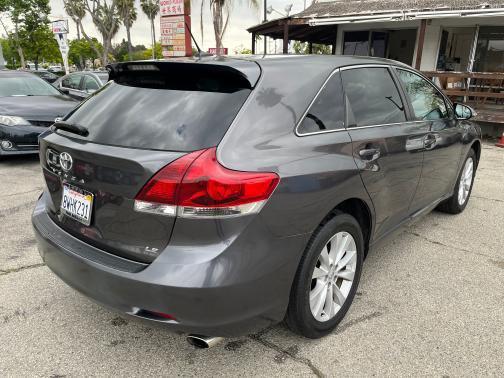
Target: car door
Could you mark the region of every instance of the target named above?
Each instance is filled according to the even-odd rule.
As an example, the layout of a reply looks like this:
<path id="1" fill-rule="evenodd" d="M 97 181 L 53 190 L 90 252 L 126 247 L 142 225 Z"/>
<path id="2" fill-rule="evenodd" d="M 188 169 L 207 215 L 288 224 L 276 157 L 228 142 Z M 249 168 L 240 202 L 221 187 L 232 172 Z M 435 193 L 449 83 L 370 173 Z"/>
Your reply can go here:
<path id="1" fill-rule="evenodd" d="M 98 90 L 100 86 L 94 77 L 90 75 L 84 75 L 84 77 L 82 83 L 82 89 L 86 97 Z"/>
<path id="2" fill-rule="evenodd" d="M 415 194 L 422 168 L 423 154 L 423 129 L 416 121 L 412 121 L 403 95 L 394 79 L 393 73 L 389 66 L 356 66 L 343 68 L 341 73 L 347 102 L 347 123 L 352 142 L 354 159 L 360 171 L 362 180 L 372 200 L 375 210 L 375 240 L 392 231 L 408 218 L 410 204 Z"/>
<path id="3" fill-rule="evenodd" d="M 408 98 L 411 112 L 422 131 L 424 140 L 424 161 L 419 185 L 410 210 L 415 212 L 435 204 L 442 198 L 452 192 L 454 183 L 457 177 L 462 149 L 462 130 L 458 127 L 458 123 L 451 105 L 437 88 L 427 79 L 415 72 L 407 69 L 397 68 L 396 72 L 400 82 Z"/>
<path id="4" fill-rule="evenodd" d="M 60 89 L 65 93 L 69 95 L 69 96 L 78 100 L 83 100 L 82 92 L 81 88 L 82 74 L 70 74 L 61 81 Z"/>

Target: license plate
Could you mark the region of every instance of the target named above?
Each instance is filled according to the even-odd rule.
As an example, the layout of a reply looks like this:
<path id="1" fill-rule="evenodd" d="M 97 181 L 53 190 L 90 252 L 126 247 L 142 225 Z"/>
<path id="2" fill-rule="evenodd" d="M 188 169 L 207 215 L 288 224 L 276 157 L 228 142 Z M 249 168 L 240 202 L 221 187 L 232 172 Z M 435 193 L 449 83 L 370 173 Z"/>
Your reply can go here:
<path id="1" fill-rule="evenodd" d="M 66 215 L 88 226 L 90 225 L 93 199 L 93 194 L 78 188 L 65 185 L 63 187 L 63 192 L 61 204 L 61 211 Z"/>

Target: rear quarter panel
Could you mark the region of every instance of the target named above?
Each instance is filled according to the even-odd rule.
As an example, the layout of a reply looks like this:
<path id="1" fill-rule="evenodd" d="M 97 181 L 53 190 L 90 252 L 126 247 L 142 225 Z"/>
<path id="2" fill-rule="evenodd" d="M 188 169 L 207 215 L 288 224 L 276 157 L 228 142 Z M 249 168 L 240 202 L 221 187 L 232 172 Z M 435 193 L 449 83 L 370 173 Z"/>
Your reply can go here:
<path id="1" fill-rule="evenodd" d="M 372 213 L 372 204 L 362 182 L 352 154 L 352 148 L 350 136 L 345 130 L 299 137 L 295 133 L 295 127 L 319 90 L 334 69 L 326 64 L 312 64 L 301 72 L 297 66 L 279 59 L 266 61 L 262 66 L 262 75 L 256 87 L 228 131 L 218 148 L 218 160 L 228 168 L 247 171 L 267 171 L 276 172 L 281 178 L 279 185 L 260 214 L 262 220 L 275 236 L 284 237 L 299 234 L 312 233 L 331 210 L 346 199 L 357 198 L 365 201 Z"/>

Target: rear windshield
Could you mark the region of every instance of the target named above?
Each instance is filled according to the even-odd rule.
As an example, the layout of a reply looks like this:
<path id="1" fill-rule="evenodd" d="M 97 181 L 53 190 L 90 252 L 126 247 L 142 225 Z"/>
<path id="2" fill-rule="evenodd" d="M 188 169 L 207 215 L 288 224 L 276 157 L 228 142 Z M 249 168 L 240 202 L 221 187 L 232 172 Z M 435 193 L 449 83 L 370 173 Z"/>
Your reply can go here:
<path id="1" fill-rule="evenodd" d="M 224 78 L 183 75 L 184 77 L 166 77 L 161 80 L 157 77 L 125 78 L 118 77 L 90 96 L 65 119 L 66 122 L 83 126 L 88 129 L 89 134 L 85 139 L 97 143 L 117 146 L 148 149 L 178 151 L 191 151 L 216 146 L 220 141 L 248 96 L 252 90 Z"/>

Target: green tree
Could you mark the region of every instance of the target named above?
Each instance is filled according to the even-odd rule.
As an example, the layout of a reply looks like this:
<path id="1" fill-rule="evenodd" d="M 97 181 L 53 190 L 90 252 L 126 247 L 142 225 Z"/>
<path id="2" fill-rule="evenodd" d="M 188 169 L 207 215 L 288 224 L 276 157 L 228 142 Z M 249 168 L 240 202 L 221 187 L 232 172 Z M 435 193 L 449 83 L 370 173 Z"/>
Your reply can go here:
<path id="1" fill-rule="evenodd" d="M 12 40 L 20 59 L 22 66 L 25 66 L 25 51 L 23 50 L 22 39 L 29 37 L 33 34 L 33 38 L 37 38 L 39 28 L 46 27 L 49 22 L 48 15 L 50 13 L 49 0 L 0 0 L 0 11 L 9 18 L 15 30 L 11 31 L 7 30 L 6 26 L 2 21 L 2 25 L 8 37 Z"/>
<path id="2" fill-rule="evenodd" d="M 80 62 L 81 57 L 84 61 L 89 60 L 93 61 L 102 56 L 102 47 L 99 41 L 95 38 L 93 38 L 91 43 L 85 39 L 75 39 L 70 41 L 69 46 L 69 62 L 76 65 Z M 96 46 L 99 50 L 98 52 L 95 50 Z M 84 66 L 80 67 L 84 69 Z"/>
<path id="3" fill-rule="evenodd" d="M 156 44 L 154 21 L 154 20 L 159 11 L 159 1 L 155 0 L 141 0 L 141 7 L 143 11 L 147 16 L 151 22 L 151 28 L 152 44 L 153 48 Z M 152 59 L 156 59 L 156 49 L 151 49 L 152 53 Z"/>
<path id="4" fill-rule="evenodd" d="M 35 63 L 36 70 L 38 68 L 41 61 L 55 62 L 62 63 L 62 57 L 56 40 L 52 31 L 48 25 L 43 25 L 30 32 L 23 30 L 20 32 L 21 42 L 21 46 L 25 53 L 25 57 Z"/>
<path id="5" fill-rule="evenodd" d="M 217 52 L 219 54 L 222 47 L 222 41 L 228 26 L 234 3 L 234 0 L 207 0 L 209 5 L 212 18 L 214 32 L 216 44 Z M 260 4 L 260 0 L 248 0 L 248 4 L 250 8 L 257 10 Z M 202 2 L 201 8 L 200 25 L 202 35 L 203 37 L 203 3 L 206 0 L 201 0 Z"/>
<path id="6" fill-rule="evenodd" d="M 152 49 L 150 48 L 146 48 L 148 49 L 145 49 L 133 52 L 133 60 L 145 60 L 149 59 L 153 56 Z M 160 56 L 162 52 L 162 48 L 160 43 L 156 43 L 155 46 L 155 55 Z"/>
<path id="7" fill-rule="evenodd" d="M 236 55 L 247 55 L 252 54 L 252 53 L 251 49 L 246 48 L 242 45 L 240 45 L 236 47 L 235 46 L 234 50 L 233 50 Z"/>
<path id="8" fill-rule="evenodd" d="M 77 37 L 78 41 L 81 39 L 80 26 L 82 20 L 86 14 L 85 9 L 85 5 L 83 0 L 63 0 L 64 6 L 66 12 L 72 19 L 76 25 Z M 81 56 L 78 61 L 74 63 L 81 69 L 85 68 L 84 67 L 83 57 Z"/>
<path id="9" fill-rule="evenodd" d="M 107 64 L 109 57 L 109 53 L 112 46 L 112 40 L 119 30 L 121 23 L 121 18 L 118 7 L 118 0 L 65 0 L 69 5 L 69 9 L 77 8 L 81 9 L 83 5 L 85 10 L 90 16 L 95 26 L 101 35 L 102 39 L 102 48 L 101 52 L 97 45 L 93 44 L 93 40 L 84 30 L 82 22 L 82 18 L 75 18 L 79 25 L 80 30 L 85 39 L 90 43 L 95 52 L 101 54 L 101 60 L 103 67 Z M 74 12 L 70 11 L 69 15 Z"/>
<path id="10" fill-rule="evenodd" d="M 122 18 L 122 22 L 126 29 L 127 35 L 127 40 L 128 54 L 129 60 L 132 60 L 132 50 L 131 37 L 130 30 L 134 22 L 137 18 L 137 15 L 134 0 L 118 0 L 118 6 L 119 12 Z"/>
<path id="11" fill-rule="evenodd" d="M 329 55 L 333 52 L 331 52 L 331 47 L 330 45 L 318 44 L 312 44 L 312 54 L 322 54 Z M 296 54 L 309 54 L 309 46 L 307 42 L 294 41 L 293 45 L 293 49 Z"/>
<path id="12" fill-rule="evenodd" d="M 8 39 L 4 39 L 0 38 L 0 42 L 2 46 L 3 54 L 6 63 L 6 67 L 10 69 L 15 69 L 17 68 L 20 61 L 19 56 L 15 48 L 14 48 L 12 44 L 12 40 Z"/>

